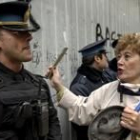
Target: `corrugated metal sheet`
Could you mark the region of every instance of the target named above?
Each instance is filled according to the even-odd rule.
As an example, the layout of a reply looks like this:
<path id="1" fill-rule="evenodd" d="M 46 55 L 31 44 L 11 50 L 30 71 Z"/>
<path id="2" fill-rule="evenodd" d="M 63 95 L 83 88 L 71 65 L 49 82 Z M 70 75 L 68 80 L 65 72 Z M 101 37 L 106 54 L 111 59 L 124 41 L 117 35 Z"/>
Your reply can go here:
<path id="1" fill-rule="evenodd" d="M 45 68 L 55 60 L 57 56 L 63 48 L 63 47 L 68 46 L 69 49 L 67 54 L 63 60 L 63 62 L 59 65 L 65 80 L 66 85 L 70 85 L 69 84 L 72 78 L 75 74 L 77 67 L 80 63 L 80 56 L 77 52 L 78 50 L 89 43 L 94 42 L 97 38 L 97 31 L 99 35 L 98 40 L 101 36 L 104 38 L 108 38 L 108 44 L 107 49 L 112 52 L 109 54 L 109 58 L 113 57 L 112 50 L 109 45 L 113 38 L 117 38 L 119 34 L 130 32 L 139 32 L 140 28 L 139 26 L 140 20 L 140 15 L 139 8 L 140 2 L 137 0 L 77 0 L 32 0 L 32 7 L 34 15 L 37 19 L 40 24 L 41 24 L 42 28 L 39 32 L 34 35 L 35 39 L 33 42 L 34 57 L 33 61 L 30 65 L 35 72 L 40 73 L 45 73 Z M 67 41 L 65 43 L 64 34 L 66 35 Z M 38 50 L 37 54 L 34 53 Z M 97 30 L 97 24 L 99 25 Z"/>
<path id="2" fill-rule="evenodd" d="M 140 0 L 32 0 L 31 3 L 34 16 L 41 25 L 42 29 L 35 34 L 33 34 L 34 38 L 32 42 L 33 61 L 26 65 L 26 67 L 33 72 L 41 74 L 45 74 L 45 72 L 48 66 L 53 63 L 57 56 L 66 45 L 69 48 L 67 53 L 62 61 L 59 66 L 65 86 L 66 85 L 68 88 L 71 81 L 75 75 L 77 68 L 80 64 L 81 60 L 80 53 L 79 55 L 78 50 L 89 43 L 101 38 L 101 36 L 104 38 L 108 38 L 108 42 L 106 48 L 110 52 L 109 57 L 110 58 L 114 57 L 113 51 L 110 46 L 109 46 L 113 38 L 117 38 L 121 34 L 132 32 L 140 32 Z M 67 120 L 66 113 L 62 110 L 58 108 L 63 134 L 63 140 L 67 140 L 71 138 L 70 133 L 69 124 Z M 11 0 L 0 0 L 2 2 Z"/>

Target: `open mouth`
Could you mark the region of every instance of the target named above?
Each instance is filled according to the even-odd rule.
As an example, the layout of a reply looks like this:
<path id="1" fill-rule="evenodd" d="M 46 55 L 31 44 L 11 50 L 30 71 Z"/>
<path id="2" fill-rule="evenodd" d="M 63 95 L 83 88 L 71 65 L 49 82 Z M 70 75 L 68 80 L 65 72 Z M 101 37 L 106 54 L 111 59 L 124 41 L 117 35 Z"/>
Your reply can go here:
<path id="1" fill-rule="evenodd" d="M 123 73 L 123 69 L 118 68 L 117 73 L 118 71 L 119 76 L 120 75 Z"/>

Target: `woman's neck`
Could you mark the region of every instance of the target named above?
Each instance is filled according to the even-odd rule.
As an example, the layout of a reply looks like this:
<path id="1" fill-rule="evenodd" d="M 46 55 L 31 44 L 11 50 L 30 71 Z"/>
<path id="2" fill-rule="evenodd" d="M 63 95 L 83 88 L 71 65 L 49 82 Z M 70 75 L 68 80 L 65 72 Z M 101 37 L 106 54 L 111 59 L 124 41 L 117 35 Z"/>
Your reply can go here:
<path id="1" fill-rule="evenodd" d="M 136 77 L 138 78 L 129 79 L 121 80 L 122 84 L 123 83 L 136 84 L 140 84 L 140 77 Z"/>

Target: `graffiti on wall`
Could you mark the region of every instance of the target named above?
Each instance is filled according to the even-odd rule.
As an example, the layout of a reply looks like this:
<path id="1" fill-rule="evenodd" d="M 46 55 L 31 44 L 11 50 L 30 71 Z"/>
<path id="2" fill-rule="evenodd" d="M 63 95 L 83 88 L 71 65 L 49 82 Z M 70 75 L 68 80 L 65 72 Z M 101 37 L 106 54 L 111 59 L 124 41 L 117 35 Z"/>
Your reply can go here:
<path id="1" fill-rule="evenodd" d="M 42 54 L 40 48 L 41 48 L 38 42 L 39 41 L 35 41 L 33 44 L 32 55 L 33 56 L 32 63 L 35 64 L 36 67 L 39 65 L 42 59 Z"/>
<path id="2" fill-rule="evenodd" d="M 114 40 L 120 38 L 121 34 L 116 32 L 117 31 L 110 31 L 109 27 L 106 27 L 105 30 L 105 34 L 103 34 L 101 25 L 99 24 L 101 23 L 97 23 L 96 28 L 96 36 L 95 34 L 96 38 L 96 42 L 97 41 L 101 39 Z"/>

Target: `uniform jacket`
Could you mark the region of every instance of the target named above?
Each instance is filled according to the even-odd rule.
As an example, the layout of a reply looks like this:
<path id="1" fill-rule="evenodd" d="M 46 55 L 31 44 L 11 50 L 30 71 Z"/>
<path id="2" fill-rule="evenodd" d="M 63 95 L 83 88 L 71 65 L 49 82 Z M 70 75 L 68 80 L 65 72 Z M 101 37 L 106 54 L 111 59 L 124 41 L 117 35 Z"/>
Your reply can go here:
<path id="1" fill-rule="evenodd" d="M 104 85 L 100 88 L 92 92 L 89 97 L 77 96 L 75 95 L 70 91 L 66 88 L 64 88 L 64 94 L 62 98 L 59 103 L 60 106 L 64 108 L 68 109 L 69 115 L 69 120 L 76 123 L 80 125 L 89 125 L 91 121 L 95 118 L 94 117 L 98 112 L 99 111 L 110 106 L 117 105 L 126 106 L 130 107 L 134 109 L 138 104 L 140 100 L 140 96 L 132 96 L 124 94 L 123 95 L 123 101 L 124 102 L 120 103 L 120 93 L 118 92 L 118 88 L 119 80 L 112 82 Z M 131 140 L 130 137 L 131 133 L 127 138 L 126 140 Z M 140 85 L 139 86 L 140 88 Z"/>
<path id="2" fill-rule="evenodd" d="M 108 79 L 105 77 L 104 77 L 103 73 L 93 68 L 88 67 L 83 65 L 81 65 L 78 70 L 77 73 L 76 77 L 73 80 L 70 86 L 70 89 L 74 94 L 79 95 L 85 96 L 89 96 L 90 93 L 94 90 L 100 87 L 104 84 L 108 82 Z"/>
<path id="3" fill-rule="evenodd" d="M 49 90 L 47 84 L 43 82 L 41 86 L 38 80 L 41 78 L 37 77 L 36 77 L 23 68 L 19 73 L 16 73 L 7 68 L 2 64 L 0 62 L 0 139 L 3 140 L 61 140 L 61 134 L 59 122 L 57 115 L 56 109 L 55 109 L 51 99 Z M 36 107 L 35 104 L 37 100 L 38 99 L 42 100 L 40 101 L 46 103 L 45 109 L 49 110 L 47 111 L 49 112 L 44 115 L 48 115 L 48 120 L 46 124 L 44 125 L 48 125 L 48 134 L 45 136 L 37 138 L 37 123 L 39 119 L 38 120 L 40 114 L 38 114 L 38 117 L 34 117 L 35 112 L 34 114 L 32 113 L 36 111 Z M 30 109 L 31 101 L 34 106 L 32 112 Z M 38 96 L 38 92 L 40 92 L 40 96 Z M 25 106 L 23 107 L 23 105 L 28 105 L 30 106 Z M 39 87 L 41 87 L 41 90 L 39 90 Z M 34 119 L 38 119 L 35 122 Z M 20 110 L 21 108 L 22 106 L 22 110 Z"/>

